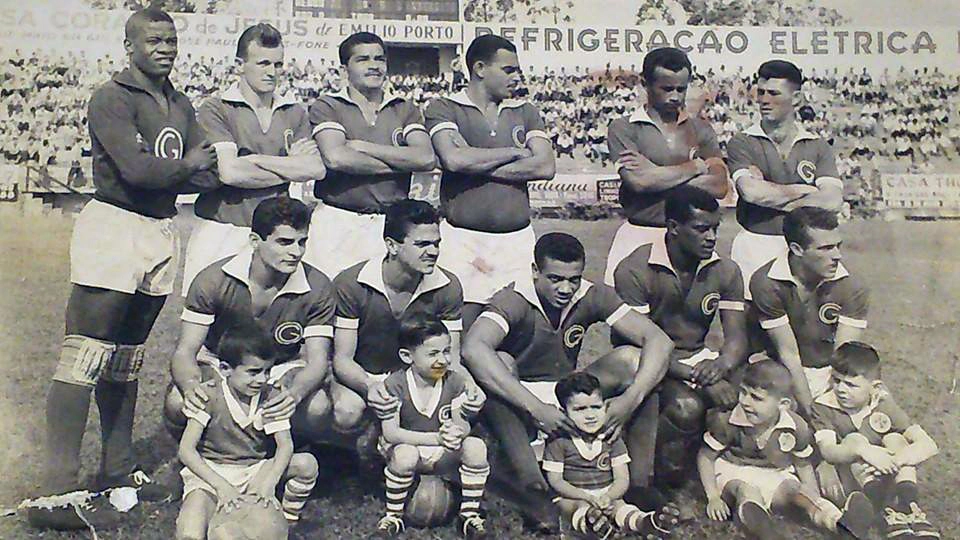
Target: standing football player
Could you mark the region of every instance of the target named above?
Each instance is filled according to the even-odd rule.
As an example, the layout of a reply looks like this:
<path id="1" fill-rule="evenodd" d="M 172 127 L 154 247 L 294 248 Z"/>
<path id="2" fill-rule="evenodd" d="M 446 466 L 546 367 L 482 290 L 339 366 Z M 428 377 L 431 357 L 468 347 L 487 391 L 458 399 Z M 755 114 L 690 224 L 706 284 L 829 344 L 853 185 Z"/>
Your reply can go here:
<path id="1" fill-rule="evenodd" d="M 179 237 L 173 223 L 177 194 L 216 186 L 216 152 L 205 140 L 188 98 L 173 87 L 168 78 L 177 55 L 177 33 L 171 16 L 157 9 L 141 9 L 126 21 L 124 43 L 130 65 L 95 91 L 90 100 L 88 114 L 92 144 L 95 196 L 78 216 L 71 243 L 71 293 L 66 310 L 66 333 L 47 402 L 47 440 L 45 491 L 55 494 L 77 490 L 82 438 L 85 431 L 91 392 L 95 393 L 101 423 L 102 458 L 94 489 L 150 482 L 132 456 L 132 435 L 139 371 L 144 359 L 144 344 L 167 295 L 172 292 L 179 259 Z M 73 508 L 34 509 L 28 517 L 37 526 L 68 528 L 86 527 Z M 157 490 L 141 489 L 141 499 L 160 495 Z"/>

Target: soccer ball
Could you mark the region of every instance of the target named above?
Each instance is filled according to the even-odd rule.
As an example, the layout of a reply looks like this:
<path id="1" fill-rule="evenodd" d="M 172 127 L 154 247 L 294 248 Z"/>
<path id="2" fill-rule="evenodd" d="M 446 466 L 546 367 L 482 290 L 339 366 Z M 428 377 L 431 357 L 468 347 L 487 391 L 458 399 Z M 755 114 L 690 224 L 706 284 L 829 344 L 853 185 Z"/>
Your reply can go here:
<path id="1" fill-rule="evenodd" d="M 279 507 L 271 505 L 266 507 L 254 496 L 244 496 L 239 507 L 228 513 L 222 509 L 217 511 L 209 522 L 207 536 L 208 540 L 284 540 L 288 538 L 288 523 Z"/>
<path id="2" fill-rule="evenodd" d="M 426 528 L 444 525 L 450 521 L 459 503 L 457 494 L 448 483 L 438 476 L 432 475 L 420 475 L 419 483 L 408 499 L 405 509 L 405 522 L 413 527 Z"/>

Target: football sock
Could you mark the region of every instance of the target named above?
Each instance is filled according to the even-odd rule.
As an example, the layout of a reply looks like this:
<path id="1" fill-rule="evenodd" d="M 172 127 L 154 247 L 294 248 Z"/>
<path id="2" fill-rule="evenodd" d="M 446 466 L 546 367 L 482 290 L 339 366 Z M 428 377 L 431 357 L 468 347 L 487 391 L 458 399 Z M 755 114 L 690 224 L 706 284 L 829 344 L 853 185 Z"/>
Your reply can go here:
<path id="1" fill-rule="evenodd" d="M 624 504 L 619 507 L 614 517 L 615 522 L 621 530 L 636 532 L 640 531 L 643 527 L 643 519 L 646 514 L 634 505 Z"/>
<path id="2" fill-rule="evenodd" d="M 494 436 L 498 442 L 501 453 L 501 458 L 505 457 L 515 474 L 512 480 L 515 484 L 526 487 L 535 484 L 546 486 L 535 455 L 529 444 L 530 438 L 525 424 L 516 411 L 508 404 L 493 396 L 488 396 L 487 400 L 481 413 L 486 427 Z"/>
<path id="3" fill-rule="evenodd" d="M 875 509 L 878 513 L 882 514 L 884 507 L 888 506 L 892 503 L 890 489 L 882 480 L 872 480 L 867 482 L 863 486 L 863 492 L 873 504 Z"/>
<path id="4" fill-rule="evenodd" d="M 47 432 L 45 489 L 52 494 L 56 494 L 77 489 L 79 481 L 80 459 L 80 452 L 89 410 L 91 388 L 59 381 L 53 381 L 48 395 L 46 412 Z"/>
<path id="5" fill-rule="evenodd" d="M 631 460 L 629 464 L 631 482 L 631 486 L 646 486 L 650 485 L 654 470 L 654 464 L 658 422 L 659 402 L 659 395 L 654 393 L 649 395 L 636 411 L 626 427 L 625 441 Z"/>
<path id="6" fill-rule="evenodd" d="M 388 514 L 403 515 L 405 503 L 409 489 L 413 483 L 414 479 L 414 474 L 404 475 L 393 472 L 388 466 L 384 469 L 386 488 L 386 510 Z"/>
<path id="7" fill-rule="evenodd" d="M 900 512 L 911 512 L 910 504 L 916 502 L 918 497 L 918 488 L 916 483 L 912 481 L 902 481 L 897 483 L 895 488 L 896 502 L 894 509 Z"/>
<path id="8" fill-rule="evenodd" d="M 293 477 L 288 480 L 285 484 L 282 497 L 281 507 L 287 520 L 295 521 L 299 519 L 299 515 L 307 500 L 316 482 L 316 477 L 311 478 Z"/>
<path id="9" fill-rule="evenodd" d="M 476 468 L 461 464 L 459 471 L 462 488 L 460 510 L 460 515 L 479 515 L 480 503 L 484 490 L 486 482 L 490 472 L 490 467 L 486 466 L 481 468 Z"/>
<path id="10" fill-rule="evenodd" d="M 138 391 L 138 382 L 114 382 L 101 379 L 96 386 L 95 395 L 100 417 L 102 446 L 101 467 L 101 478 L 106 481 L 112 481 L 128 474 L 133 470 L 132 442 L 134 415 Z"/>

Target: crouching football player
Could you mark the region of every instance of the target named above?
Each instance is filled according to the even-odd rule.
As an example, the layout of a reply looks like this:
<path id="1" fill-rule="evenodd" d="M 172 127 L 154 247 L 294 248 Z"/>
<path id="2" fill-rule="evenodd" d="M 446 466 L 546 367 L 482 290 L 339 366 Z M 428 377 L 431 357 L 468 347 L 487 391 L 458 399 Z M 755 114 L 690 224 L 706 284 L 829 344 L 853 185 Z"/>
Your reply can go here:
<path id="1" fill-rule="evenodd" d="M 485 399 L 482 393 L 473 385 L 468 386 L 459 374 L 449 369 L 451 340 L 449 331 L 438 318 L 426 315 L 415 315 L 402 320 L 399 337 L 399 356 L 409 367 L 392 373 L 382 382 L 387 392 L 399 400 L 399 407 L 380 414 L 382 433 L 380 449 L 388 463 L 384 472 L 386 479 L 386 513 L 378 523 L 378 535 L 382 537 L 396 536 L 404 530 L 403 514 L 408 491 L 414 481 L 414 474 L 440 472 L 458 465 L 462 489 L 458 523 L 464 538 L 486 538 L 485 523 L 478 510 L 489 472 L 486 444 L 479 438 L 471 436 L 468 418 L 479 412 Z"/>
<path id="2" fill-rule="evenodd" d="M 294 453 L 289 420 L 265 420 L 261 403 L 267 400 L 271 389 L 267 382 L 276 355 L 273 343 L 255 327 L 250 328 L 241 326 L 228 331 L 220 341 L 219 347 L 222 377 L 203 383 L 208 399 L 200 410 L 186 409 L 189 419 L 180 442 L 178 455 L 185 467 L 181 472 L 184 482 L 183 500 L 176 527 L 176 538 L 181 539 L 204 539 L 211 518 L 218 508 L 237 508 L 244 495 L 256 496 L 259 502 L 276 505 L 275 496 L 278 484 L 283 481 L 283 492 L 280 507 L 288 521 L 295 523 L 317 479 L 318 467 L 315 457 L 308 453 Z M 272 436 L 277 449 L 271 457 L 269 440 Z"/>

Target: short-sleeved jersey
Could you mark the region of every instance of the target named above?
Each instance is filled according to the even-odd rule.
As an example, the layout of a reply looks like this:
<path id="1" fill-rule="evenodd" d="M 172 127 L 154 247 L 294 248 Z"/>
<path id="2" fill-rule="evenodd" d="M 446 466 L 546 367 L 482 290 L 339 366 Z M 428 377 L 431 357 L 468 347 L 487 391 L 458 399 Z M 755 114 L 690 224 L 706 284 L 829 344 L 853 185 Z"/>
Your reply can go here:
<path id="1" fill-rule="evenodd" d="M 698 117 L 691 117 L 681 112 L 678 122 L 680 137 L 671 145 L 649 115 L 645 107 L 639 107 L 631 116 L 612 120 L 608 127 L 607 139 L 611 160 L 618 162 L 625 151 L 631 151 L 641 154 L 658 166 L 669 166 L 681 164 L 696 158 L 722 157 L 716 135 L 709 123 Z M 673 189 L 648 193 L 638 193 L 623 181 L 619 193 L 619 200 L 630 224 L 665 228 L 665 201 Z M 617 170 L 622 166 L 617 162 Z"/>
<path id="2" fill-rule="evenodd" d="M 827 141 L 801 128 L 796 137 L 786 158 L 782 156 L 776 145 L 757 124 L 734 136 L 727 144 L 728 166 L 734 181 L 747 172 L 748 167 L 755 166 L 761 171 L 765 180 L 782 185 L 802 184 L 815 185 L 821 181 L 840 183 L 839 175 L 832 149 Z M 761 206 L 748 202 L 742 196 L 737 203 L 737 220 L 745 228 L 754 233 L 772 235 L 782 235 L 782 225 L 785 212 L 775 209 Z"/>
<path id="3" fill-rule="evenodd" d="M 811 424 L 814 429 L 817 442 L 828 440 L 839 443 L 845 437 L 853 433 L 859 433 L 866 437 L 870 444 L 881 446 L 885 435 L 892 433 L 901 434 L 914 424 L 890 394 L 885 391 L 876 400 L 860 411 L 851 413 L 841 407 L 833 390 L 830 390 L 815 399 L 812 407 Z"/>
<path id="4" fill-rule="evenodd" d="M 253 252 L 249 247 L 235 255 L 216 262 L 201 271 L 190 285 L 181 318 L 185 321 L 210 326 L 204 344 L 212 353 L 217 354 L 219 341 L 224 331 L 239 323 L 253 321 L 271 335 L 276 343 L 280 362 L 296 358 L 305 339 L 316 337 L 332 337 L 336 304 L 332 284 L 322 272 L 303 263 L 294 271 L 263 313 L 254 316 L 249 285 L 249 273 Z"/>
<path id="5" fill-rule="evenodd" d="M 400 428 L 413 431 L 434 433 L 438 432 L 442 423 L 451 419 L 466 399 L 466 385 L 462 377 L 457 373 L 450 371 L 428 391 L 417 388 L 410 368 L 393 372 L 385 379 L 384 384 L 388 393 L 399 399 L 400 406 L 392 410 L 386 418 L 398 415 Z"/>
<path id="6" fill-rule="evenodd" d="M 655 249 L 653 244 L 639 247 L 618 265 L 614 275 L 616 292 L 629 305 L 641 313 L 649 314 L 651 318 L 675 343 L 674 357 L 685 358 L 703 349 L 705 338 L 718 310 L 730 310 L 743 311 L 745 307 L 743 281 L 738 266 L 732 261 L 714 254 L 711 258 L 701 261 L 690 287 L 686 291 L 665 249 Z"/>
<path id="7" fill-rule="evenodd" d="M 630 459 L 624 442 L 619 437 L 612 443 L 598 437 L 588 443 L 579 437 L 565 437 L 549 439 L 545 445 L 542 467 L 544 471 L 562 474 L 565 481 L 580 489 L 603 489 L 614 482 L 613 467 L 629 463 Z"/>
<path id="8" fill-rule="evenodd" d="M 243 96 L 238 85 L 234 85 L 222 94 L 208 99 L 198 109 L 198 118 L 207 135 L 207 139 L 214 147 L 233 146 L 239 157 L 250 155 L 287 156 L 291 144 L 298 140 L 311 138 L 311 129 L 305 108 L 291 95 L 274 95 L 271 118 L 266 130 L 262 128 L 254 109 Z M 251 189 L 224 185 L 214 190 L 200 195 L 193 206 L 196 215 L 203 218 L 244 227 L 251 227 L 253 212 L 259 202 L 286 192 L 289 184 L 283 183 L 275 186 Z"/>
<path id="9" fill-rule="evenodd" d="M 204 177 L 216 181 L 209 171 L 193 175 L 181 159 L 189 150 L 203 141 L 203 132 L 196 120 L 194 108 L 186 96 L 173 88 L 168 79 L 162 89 L 167 103 L 162 107 L 135 77 L 130 69 L 126 69 L 98 88 L 93 94 L 88 105 L 88 114 L 95 190 L 94 199 L 149 217 L 160 218 L 172 217 L 177 213 L 175 202 L 178 193 L 196 190 L 187 185 Z"/>
<path id="10" fill-rule="evenodd" d="M 217 464 L 249 465 L 266 459 L 275 446 L 269 436 L 282 431 L 290 431 L 290 424 L 288 420 L 277 421 L 264 424 L 259 403 L 268 401 L 268 396 L 264 393 L 256 395 L 246 407 L 234 395 L 223 378 L 203 382 L 203 389 L 209 398 L 201 411 L 184 413 L 191 419 L 195 420 L 205 427 L 197 447 L 199 455 Z"/>
<path id="11" fill-rule="evenodd" d="M 369 373 L 380 374 L 391 372 L 404 367 L 398 356 L 400 320 L 404 315 L 412 313 L 432 315 L 441 319 L 450 332 L 462 331 L 462 321 L 463 291 L 458 279 L 451 273 L 439 267 L 430 274 L 424 275 L 414 292 L 408 305 L 394 307 L 390 305 L 383 280 L 382 259 L 376 259 L 359 263 L 343 271 L 334 279 L 337 301 L 336 328 L 357 330 L 357 348 L 354 357 L 356 362 Z"/>
<path id="12" fill-rule="evenodd" d="M 720 453 L 719 457 L 733 464 L 781 469 L 791 467 L 795 458 L 806 459 L 813 455 L 813 439 L 811 431 L 806 421 L 792 411 L 782 411 L 778 420 L 770 429 L 763 433 L 755 434 L 751 432 L 753 427 L 741 407 L 737 405 L 730 411 L 711 410 L 707 418 L 707 430 L 704 435 L 704 441 L 707 446 Z"/>
<path id="13" fill-rule="evenodd" d="M 612 326 L 631 310 L 617 295 L 612 287 L 583 280 L 579 289 L 561 313 L 558 328 L 551 323 L 530 279 L 528 283 L 519 283 L 501 290 L 495 294 L 480 316 L 497 324 L 506 334 L 498 349 L 508 353 L 515 359 L 520 379 L 526 381 L 556 381 L 575 369 L 583 338 L 588 328 L 594 323 L 604 322 Z"/>
<path id="14" fill-rule="evenodd" d="M 763 266 L 754 273 L 750 282 L 750 289 L 753 297 L 750 320 L 757 322 L 749 327 L 753 349 L 763 348 L 775 359 L 777 352 L 767 334 L 768 330 L 789 324 L 798 344 L 803 367 L 823 367 L 829 365 L 834 348 L 836 332 L 839 323 L 858 328 L 867 328 L 868 291 L 840 264 L 833 278 L 822 282 L 804 302 L 798 294 L 798 282 L 790 270 L 788 255 L 783 255 Z"/>
<path id="15" fill-rule="evenodd" d="M 441 206 L 447 220 L 456 227 L 487 232 L 512 232 L 526 227 L 530 221 L 529 198 L 526 185 L 519 183 L 507 183 L 479 174 L 457 173 L 443 169 L 440 191 Z M 529 139 L 539 137 L 549 141 L 539 110 L 528 102 L 517 100 L 505 100 L 499 105 L 497 124 L 491 125 L 480 109 L 469 97 L 465 90 L 448 97 L 431 100 L 425 112 L 426 124 L 431 137 L 442 130 L 451 129 L 458 131 L 469 146 L 479 148 L 525 147 Z"/>
<path id="16" fill-rule="evenodd" d="M 342 131 L 348 140 L 361 140 L 382 145 L 404 146 L 406 138 L 413 130 L 425 131 L 424 122 L 420 111 L 414 103 L 401 97 L 385 94 L 373 124 L 366 120 L 360 108 L 345 89 L 338 93 L 321 96 L 309 107 L 309 118 L 313 128 L 313 135 L 328 129 Z M 315 183 L 314 194 L 326 204 L 355 212 L 366 213 L 382 213 L 386 207 L 399 200 L 407 198 L 410 190 L 411 172 L 403 172 L 378 175 L 357 175 L 329 168 L 324 181 Z"/>

